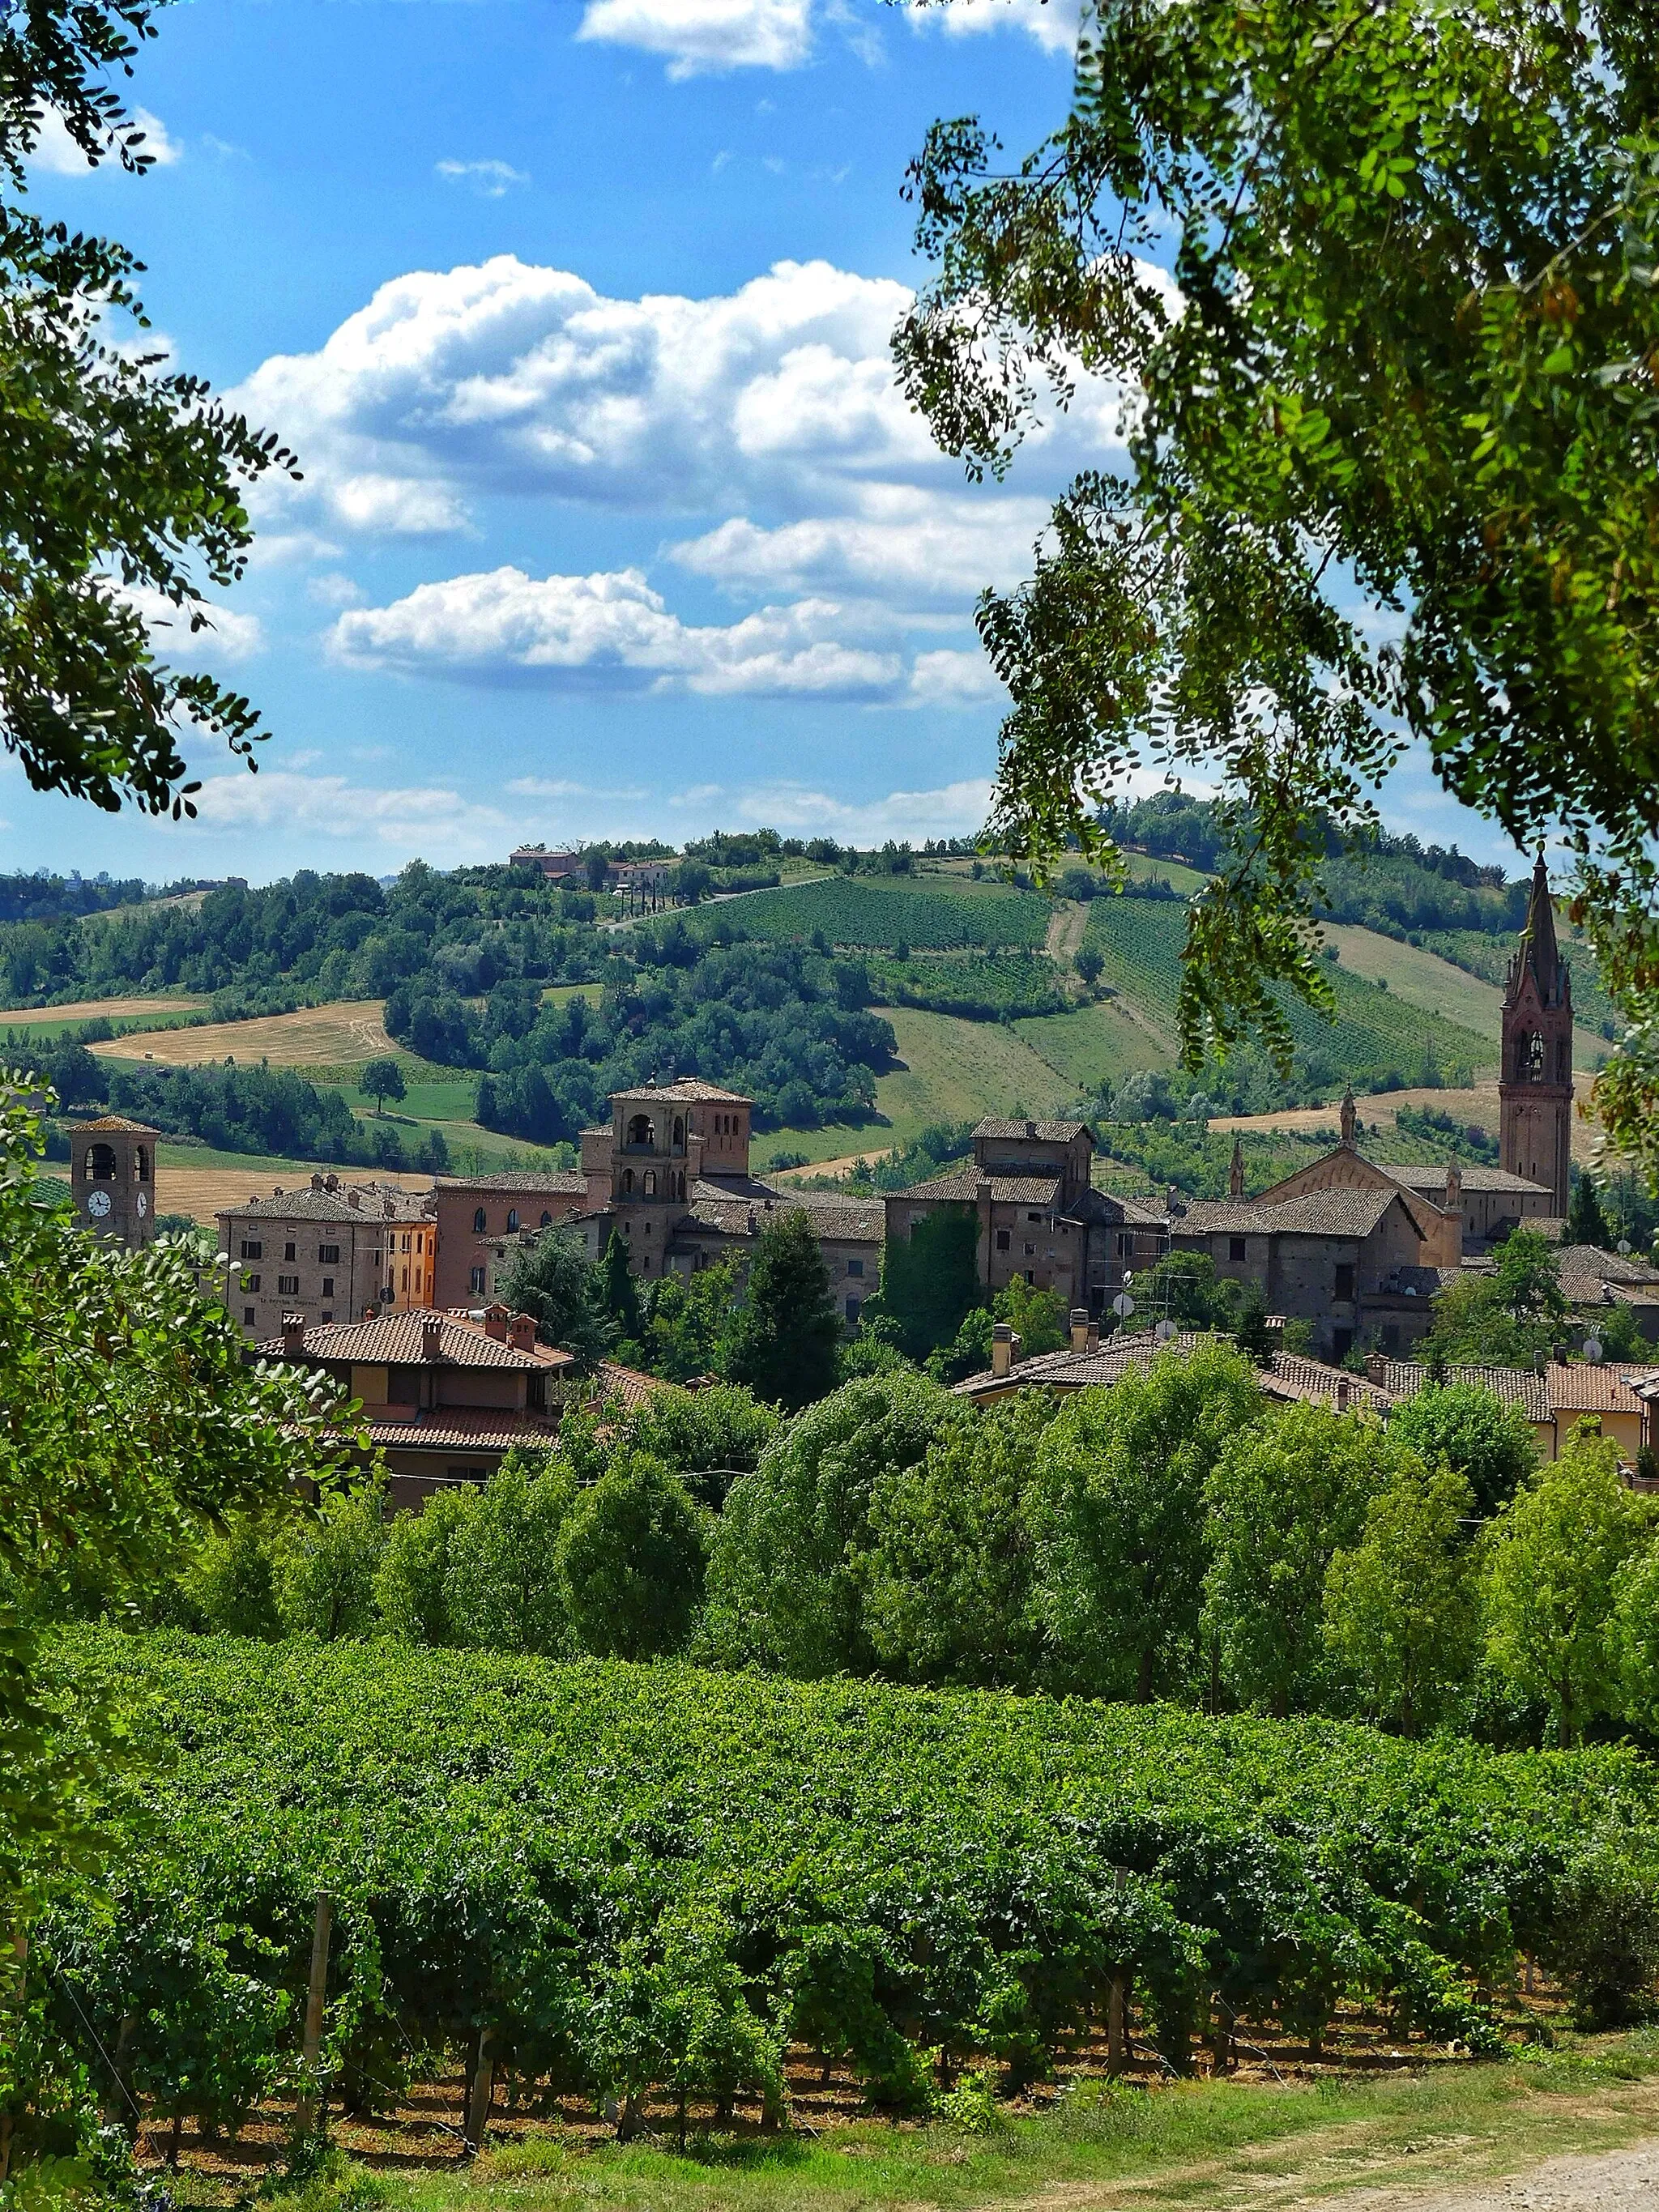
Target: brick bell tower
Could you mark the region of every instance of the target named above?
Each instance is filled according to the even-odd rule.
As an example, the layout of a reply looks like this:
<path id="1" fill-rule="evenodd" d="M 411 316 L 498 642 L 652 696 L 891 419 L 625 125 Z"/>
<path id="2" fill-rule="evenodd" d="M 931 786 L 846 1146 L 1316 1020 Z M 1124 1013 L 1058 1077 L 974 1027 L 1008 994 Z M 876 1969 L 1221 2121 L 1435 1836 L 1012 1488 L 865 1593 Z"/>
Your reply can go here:
<path id="1" fill-rule="evenodd" d="M 71 1127 L 71 1188 L 77 1221 L 94 1232 L 135 1249 L 148 1244 L 155 1236 L 155 1170 L 157 1131 L 118 1115 L 108 1115 Z"/>
<path id="2" fill-rule="evenodd" d="M 1503 1007 L 1500 1092 L 1500 1166 L 1552 1190 L 1553 1213 L 1565 1217 L 1570 1206 L 1570 1138 L 1573 1108 L 1572 1018 L 1569 969 L 1559 955 L 1546 867 L 1540 853 L 1534 871 L 1525 931 L 1510 965 Z"/>

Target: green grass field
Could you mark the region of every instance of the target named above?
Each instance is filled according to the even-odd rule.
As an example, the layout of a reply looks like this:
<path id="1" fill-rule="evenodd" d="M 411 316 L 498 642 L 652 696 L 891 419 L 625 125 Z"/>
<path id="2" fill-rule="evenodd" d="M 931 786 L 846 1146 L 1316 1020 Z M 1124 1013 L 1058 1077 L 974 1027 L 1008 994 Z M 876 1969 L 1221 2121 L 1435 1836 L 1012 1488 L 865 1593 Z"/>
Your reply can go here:
<path id="1" fill-rule="evenodd" d="M 1100 1001 L 1065 1013 L 1018 1021 L 1012 1025 L 1018 1038 L 1047 1063 L 1073 1093 L 1097 1093 L 1137 1069 L 1171 1066 L 1174 1052 L 1125 1009 L 1121 1000 Z"/>
<path id="2" fill-rule="evenodd" d="M 275 2190 L 276 2207 L 386 2206 L 407 2212 L 954 2212 L 994 2205 L 1000 2212 L 1115 2211 L 1306 2212 L 1313 2205 L 1445 2203 L 1442 2191 L 1498 2193 L 1548 2159 L 1598 2161 L 1659 2131 L 1659 2055 L 1651 2030 L 1579 2041 L 1507 2063 L 1463 2064 L 1309 2080 L 1200 2081 L 1152 2088 L 1086 2083 L 1036 2112 L 994 2114 L 975 2128 L 949 2122 L 897 2127 L 865 2119 L 804 2134 L 693 2136 L 679 2153 L 666 2124 L 635 2145 L 593 2144 L 507 2120 L 480 2158 L 465 2162 L 429 2137 L 424 2164 L 400 2144 L 387 2165 L 344 2167 L 334 2189 L 313 2182 L 301 2196 Z M 236 2181 L 185 2171 L 170 2180 L 179 2202 L 189 2206 L 228 2204 Z M 1591 2165 L 1565 2205 L 1613 2200 L 1614 2174 Z"/>

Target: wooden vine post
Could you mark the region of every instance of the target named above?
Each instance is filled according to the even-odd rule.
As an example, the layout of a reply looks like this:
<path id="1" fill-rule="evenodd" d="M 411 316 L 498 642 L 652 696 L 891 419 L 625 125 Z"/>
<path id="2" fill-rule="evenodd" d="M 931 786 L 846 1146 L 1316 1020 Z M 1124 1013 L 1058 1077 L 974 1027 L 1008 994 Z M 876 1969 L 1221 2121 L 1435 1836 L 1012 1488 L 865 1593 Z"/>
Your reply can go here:
<path id="1" fill-rule="evenodd" d="M 302 2043 L 303 2087 L 295 2108 L 295 2128 L 296 2137 L 303 2139 L 316 2130 L 325 2109 L 321 2098 L 320 2057 L 332 1922 L 332 1903 L 325 1894 L 316 1899 Z"/>
<path id="2" fill-rule="evenodd" d="M 22 2013 L 26 1997 L 26 1980 L 28 1951 L 28 1936 L 21 1923 L 14 1928 L 9 1945 L 10 1959 L 0 1966 L 0 2014 L 9 2012 Z M 0 2185 L 9 2179 L 15 2117 L 9 2096 L 0 2108 Z"/>
<path id="3" fill-rule="evenodd" d="M 1114 2077 L 1126 2070 L 1128 2063 L 1127 2008 L 1127 1978 L 1121 1971 L 1112 1976 L 1108 1990 L 1108 2073 Z M 1113 1869 L 1115 1891 L 1121 1896 L 1127 1890 L 1127 1869 L 1117 1866 Z"/>
<path id="4" fill-rule="evenodd" d="M 493 2097 L 494 2069 L 490 2029 L 486 2026 L 480 2028 L 465 2131 L 465 2148 L 467 2153 L 476 2153 L 483 2148 Z"/>

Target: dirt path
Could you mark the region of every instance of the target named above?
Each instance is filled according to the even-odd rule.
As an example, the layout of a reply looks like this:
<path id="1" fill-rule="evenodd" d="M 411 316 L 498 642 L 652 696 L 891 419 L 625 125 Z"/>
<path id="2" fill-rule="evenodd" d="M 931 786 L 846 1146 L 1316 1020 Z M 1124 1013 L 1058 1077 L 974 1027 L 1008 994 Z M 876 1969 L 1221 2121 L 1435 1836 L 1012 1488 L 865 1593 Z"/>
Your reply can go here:
<path id="1" fill-rule="evenodd" d="M 1068 966 L 1082 946 L 1088 921 L 1088 907 L 1081 902 L 1060 902 L 1056 905 L 1047 928 L 1045 948 L 1048 957 L 1057 963 Z"/>
<path id="2" fill-rule="evenodd" d="M 1651 2143 L 1598 2154 L 1575 2154 L 1557 2158 L 1500 2181 L 1450 2189 L 1433 2188 L 1425 2192 L 1370 2191 L 1345 2199 L 1345 2212 L 1652 2212 L 1659 2204 L 1659 2143 Z"/>

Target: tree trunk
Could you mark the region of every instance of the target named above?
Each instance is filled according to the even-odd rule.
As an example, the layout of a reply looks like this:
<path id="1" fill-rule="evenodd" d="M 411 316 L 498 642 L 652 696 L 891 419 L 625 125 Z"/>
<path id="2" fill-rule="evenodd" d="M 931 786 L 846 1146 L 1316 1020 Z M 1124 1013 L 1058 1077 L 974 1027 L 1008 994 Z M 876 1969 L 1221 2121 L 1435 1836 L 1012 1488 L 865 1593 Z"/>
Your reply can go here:
<path id="1" fill-rule="evenodd" d="M 1152 1701 L 1153 1664 L 1154 1656 L 1149 1647 L 1140 1652 L 1139 1659 L 1137 1690 L 1137 1701 L 1144 1705 Z"/>
<path id="2" fill-rule="evenodd" d="M 173 2117 L 167 2157 L 167 2166 L 171 2171 L 176 2172 L 179 2166 L 181 2144 L 182 2125 L 182 2108 L 175 2105 Z"/>

